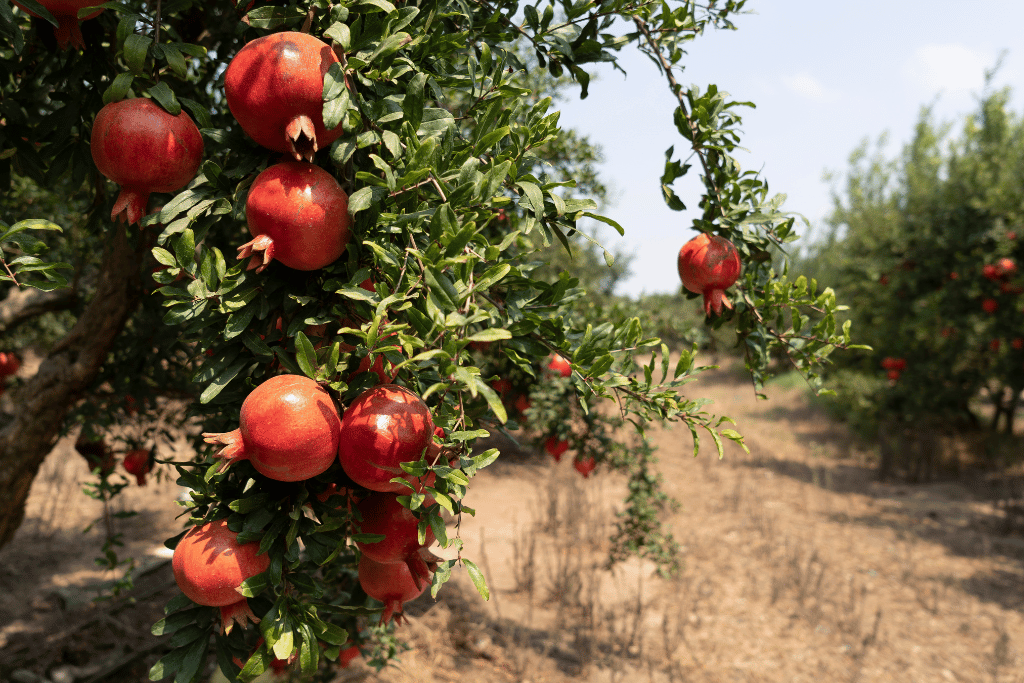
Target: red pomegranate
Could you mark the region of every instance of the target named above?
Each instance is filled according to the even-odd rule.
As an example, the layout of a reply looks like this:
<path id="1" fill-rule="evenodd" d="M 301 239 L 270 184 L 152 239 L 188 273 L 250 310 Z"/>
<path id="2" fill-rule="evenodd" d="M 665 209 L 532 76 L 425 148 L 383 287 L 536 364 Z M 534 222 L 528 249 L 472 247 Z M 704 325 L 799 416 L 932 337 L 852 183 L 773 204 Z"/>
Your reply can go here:
<path id="1" fill-rule="evenodd" d="M 1011 340 L 1011 346 L 1016 350 L 1024 350 L 1024 338 L 1018 337 Z"/>
<path id="2" fill-rule="evenodd" d="M 0 352 L 0 379 L 7 376 L 17 373 L 20 367 L 20 361 L 14 353 L 8 352 Z"/>
<path id="3" fill-rule="evenodd" d="M 1016 263 L 1010 258 L 1004 258 L 999 259 L 996 265 L 999 270 L 1001 276 L 1008 276 L 1014 274 L 1017 269 Z"/>
<path id="4" fill-rule="evenodd" d="M 85 434 L 80 434 L 74 445 L 75 449 L 86 461 L 91 472 L 99 468 L 101 476 L 106 476 L 113 471 L 115 464 L 114 455 L 109 449 L 103 438 L 95 440 L 88 440 Z"/>
<path id="5" fill-rule="evenodd" d="M 527 394 L 519 394 L 514 401 L 514 406 L 519 413 L 524 414 L 532 406 L 532 402 Z"/>
<path id="6" fill-rule="evenodd" d="M 143 449 L 137 449 L 127 452 L 124 457 L 122 464 L 125 470 L 136 477 L 138 486 L 146 486 L 146 476 L 151 469 L 152 464 L 150 451 Z"/>
<path id="7" fill-rule="evenodd" d="M 1001 344 L 1001 339 L 994 339 L 989 342 L 989 347 L 992 352 L 998 352 L 1000 348 Z"/>
<path id="8" fill-rule="evenodd" d="M 429 583 L 413 575 L 405 563 L 384 564 L 376 562 L 363 554 L 358 565 L 358 577 L 360 584 L 367 595 L 385 604 L 380 623 L 385 625 L 393 617 L 397 625 L 406 620 L 403 615 L 403 603 L 418 597 Z"/>
<path id="9" fill-rule="evenodd" d="M 219 520 L 192 528 L 179 542 L 172 557 L 172 567 L 175 579 L 182 592 L 197 604 L 221 608 L 222 632 L 229 632 L 235 623 L 245 626 L 246 620 L 259 621 L 251 611 L 245 599 L 237 590 L 242 582 L 267 570 L 271 561 L 267 554 L 259 554 L 259 543 L 238 544 L 237 533 L 228 529 L 226 520 Z"/>
<path id="10" fill-rule="evenodd" d="M 982 308 L 986 313 L 991 314 L 995 313 L 998 309 L 999 305 L 997 300 L 992 298 L 985 298 L 982 302 Z"/>
<path id="11" fill-rule="evenodd" d="M 394 477 L 403 476 L 412 481 L 411 475 L 405 475 L 399 463 L 419 460 L 425 449 L 432 445 L 434 427 L 431 414 L 425 403 L 411 391 L 395 384 L 384 384 L 365 391 L 353 400 L 344 413 L 341 424 L 341 436 L 338 454 L 340 462 L 347 475 L 356 483 L 368 489 L 381 492 L 407 492 L 409 487 L 389 481 Z"/>
<path id="12" fill-rule="evenodd" d="M 1000 279 L 1002 274 L 998 265 L 991 264 L 987 264 L 983 266 L 982 273 L 984 277 L 994 281 Z"/>
<path id="13" fill-rule="evenodd" d="M 704 311 L 708 315 L 721 313 L 723 304 L 732 309 L 732 304 L 723 292 L 735 283 L 740 273 L 741 263 L 734 245 L 728 240 L 719 236 L 702 233 L 685 244 L 679 252 L 677 262 L 678 271 L 683 284 L 687 290 L 704 295 Z"/>
<path id="14" fill-rule="evenodd" d="M 337 662 L 342 668 L 346 668 L 355 658 L 361 655 L 361 652 L 358 645 L 351 645 L 340 651 Z"/>
<path id="15" fill-rule="evenodd" d="M 275 151 L 291 154 L 295 159 L 311 161 L 319 148 L 327 146 L 344 132 L 340 125 L 329 131 L 325 129 L 322 115 L 324 77 L 331 65 L 339 61 L 329 45 L 308 34 L 296 32 L 279 32 L 255 39 L 244 46 L 231 61 L 225 73 L 225 92 L 229 109 L 246 133 L 262 146 Z"/>
<path id="16" fill-rule="evenodd" d="M 205 442 L 225 445 L 215 457 L 225 460 L 225 466 L 240 460 L 249 460 L 255 469 L 265 476 L 280 481 L 301 481 L 321 474 L 331 466 L 338 448 L 341 424 L 334 404 L 328 393 L 313 380 L 299 375 L 280 375 L 263 382 L 247 396 L 241 407 L 239 429 L 226 433 L 204 433 Z"/>
<path id="17" fill-rule="evenodd" d="M 562 356 L 554 353 L 550 358 L 550 360 L 546 367 L 554 373 L 562 377 L 569 377 L 572 373 L 572 368 L 570 362 Z"/>
<path id="18" fill-rule="evenodd" d="M 246 205 L 248 229 L 254 239 L 238 248 L 238 258 L 251 258 L 247 268 L 262 272 L 274 258 L 292 269 L 307 271 L 323 268 L 338 259 L 344 251 L 350 238 L 351 217 L 348 212 L 348 197 L 332 175 L 320 167 L 304 162 L 285 162 L 271 166 L 258 175 L 250 189 Z"/>
<path id="19" fill-rule="evenodd" d="M 574 461 L 574 468 L 585 478 L 589 478 L 590 475 L 596 467 L 596 460 L 591 456 L 587 456 L 583 457 L 577 457 Z"/>
<path id="20" fill-rule="evenodd" d="M 58 22 L 58 26 L 53 29 L 56 40 L 61 49 L 67 49 L 69 45 L 78 49 L 84 49 L 85 46 L 79 23 L 78 11 L 82 9 L 99 4 L 94 0 L 38 0 L 41 5 L 51 13 Z M 32 16 L 39 16 L 15 0 L 11 0 L 14 4 Z M 100 9 L 81 18 L 82 21 L 94 18 L 104 11 Z"/>
<path id="21" fill-rule="evenodd" d="M 569 445 L 568 441 L 558 438 L 557 435 L 550 435 L 544 443 L 545 450 L 554 458 L 556 462 L 559 462 L 563 454 L 568 450 Z"/>
<path id="22" fill-rule="evenodd" d="M 901 358 L 886 357 L 882 360 L 881 365 L 883 369 L 890 370 L 895 370 L 901 372 L 906 369 L 907 364 L 905 359 Z"/>
<path id="23" fill-rule="evenodd" d="M 894 382 L 898 380 L 901 374 L 900 370 L 891 369 L 887 371 L 887 376 L 890 381 Z"/>
<path id="24" fill-rule="evenodd" d="M 384 539 L 374 543 L 356 542 L 357 546 L 364 556 L 382 564 L 405 563 L 413 575 L 429 581 L 430 575 L 427 562 L 437 559 L 425 549 L 434 542 L 435 538 L 431 528 L 427 528 L 423 545 L 418 542 L 418 519 L 410 510 L 399 503 L 397 493 L 377 493 L 368 496 L 356 505 L 362 519 L 358 526 L 360 533 L 385 535 Z"/>
<path id="25" fill-rule="evenodd" d="M 198 129 L 185 110 L 174 117 L 150 99 L 133 98 L 107 104 L 99 112 L 94 121 L 91 137 L 91 152 L 95 164 L 102 174 L 122 187 L 111 214 L 112 220 L 125 219 L 130 224 L 137 223 L 146 213 L 150 192 L 174 192 L 192 180 L 202 160 L 204 145 Z"/>

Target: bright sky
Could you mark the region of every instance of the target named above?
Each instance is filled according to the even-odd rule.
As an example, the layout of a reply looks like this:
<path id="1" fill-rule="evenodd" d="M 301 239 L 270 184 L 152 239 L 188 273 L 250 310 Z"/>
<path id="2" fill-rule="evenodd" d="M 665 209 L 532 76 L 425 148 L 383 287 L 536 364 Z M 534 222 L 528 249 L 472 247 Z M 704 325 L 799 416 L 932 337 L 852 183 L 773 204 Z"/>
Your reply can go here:
<path id="1" fill-rule="evenodd" d="M 1019 89 L 1024 71 L 1024 47 L 1020 46 L 1024 15 L 1023 0 L 751 0 L 747 6 L 755 13 L 736 16 L 737 31 L 710 32 L 692 43 L 680 83 L 705 86 L 714 82 L 735 100 L 756 102 L 757 109 L 744 108 L 741 145 L 750 151 L 736 155 L 743 168 L 760 169 L 772 192 L 789 195 L 783 209 L 800 213 L 819 226 L 831 207 L 830 186 L 822 179 L 825 170 L 845 171 L 850 152 L 866 137 L 873 141 L 888 130 L 891 155 L 909 140 L 922 106 L 933 102 L 936 120 L 953 121 L 972 111 L 984 87 L 984 72 L 995 65 L 1002 50 L 1008 51 L 993 84 L 998 88 L 1009 85 Z M 686 146 L 671 122 L 675 103 L 665 80 L 648 60 L 633 49 L 622 61 L 629 77 L 605 69 L 591 87 L 588 99 L 562 102 L 562 126 L 575 128 L 602 146 L 605 160 L 600 172 L 612 190 L 613 202 L 605 211 L 627 230 L 624 239 L 609 231 L 601 234 L 604 242 L 635 253 L 631 276 L 619 289 L 622 294 L 674 292 L 680 287 L 675 263 L 679 247 L 694 235 L 691 225 L 695 212 L 674 212 L 665 207 L 658 187 L 666 149 L 675 144 L 677 153 Z M 688 207 L 697 208 L 699 164 L 695 163 L 687 177 L 676 181 L 676 190 Z"/>

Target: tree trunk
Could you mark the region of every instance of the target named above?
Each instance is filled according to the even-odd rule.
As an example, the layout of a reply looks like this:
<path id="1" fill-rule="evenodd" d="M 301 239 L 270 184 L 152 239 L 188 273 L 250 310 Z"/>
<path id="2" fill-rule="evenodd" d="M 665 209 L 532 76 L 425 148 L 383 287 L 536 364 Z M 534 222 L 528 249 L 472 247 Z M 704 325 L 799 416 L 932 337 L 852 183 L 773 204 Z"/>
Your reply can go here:
<path id="1" fill-rule="evenodd" d="M 111 346 L 138 304 L 139 298 L 139 260 L 144 249 L 144 239 L 135 250 L 129 245 L 124 225 L 119 223 L 113 230 L 105 251 L 95 294 L 67 337 L 56 344 L 33 377 L 12 393 L 16 411 L 12 421 L 0 430 L 0 534 L 0 549 L 10 541 L 23 520 L 30 487 L 42 463 L 54 446 L 67 413 L 95 378 L 106 359 Z"/>
<path id="2" fill-rule="evenodd" d="M 21 324 L 46 312 L 71 308 L 78 302 L 77 292 L 75 288 L 62 289 L 46 292 L 32 288 L 21 289 L 17 287 L 12 287 L 5 298 L 0 301 L 0 333 L 8 333 Z"/>

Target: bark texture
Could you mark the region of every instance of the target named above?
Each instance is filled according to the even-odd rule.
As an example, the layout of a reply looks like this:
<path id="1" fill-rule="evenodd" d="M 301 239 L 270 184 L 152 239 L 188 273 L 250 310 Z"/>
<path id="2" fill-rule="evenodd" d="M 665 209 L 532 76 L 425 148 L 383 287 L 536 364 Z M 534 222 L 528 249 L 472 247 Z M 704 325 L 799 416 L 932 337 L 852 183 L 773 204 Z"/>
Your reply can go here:
<path id="1" fill-rule="evenodd" d="M 115 339 L 139 303 L 139 260 L 144 249 L 142 239 L 135 250 L 129 245 L 124 226 L 119 223 L 113 230 L 107 245 L 95 294 L 67 337 L 56 344 L 33 377 L 11 394 L 15 409 L 13 419 L 0 430 L 0 521 L 0 549 L 9 542 L 24 519 L 25 505 L 32 483 L 42 463 L 56 443 L 60 429 L 69 410 L 98 374 Z"/>
<path id="2" fill-rule="evenodd" d="M 71 308 L 75 305 L 78 299 L 76 289 L 62 289 L 46 292 L 31 288 L 20 289 L 16 287 L 12 287 L 5 298 L 0 301 L 0 333 L 9 332 L 22 323 L 46 312 Z"/>

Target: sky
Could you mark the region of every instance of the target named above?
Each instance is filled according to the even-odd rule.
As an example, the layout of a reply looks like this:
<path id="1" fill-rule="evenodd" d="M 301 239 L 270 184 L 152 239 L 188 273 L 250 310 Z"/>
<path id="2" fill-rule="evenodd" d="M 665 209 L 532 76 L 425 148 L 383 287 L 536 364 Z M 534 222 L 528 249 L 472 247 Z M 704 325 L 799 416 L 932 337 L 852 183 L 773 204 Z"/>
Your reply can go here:
<path id="1" fill-rule="evenodd" d="M 857 0 L 750 0 L 747 7 L 752 13 L 735 16 L 736 31 L 711 31 L 690 43 L 683 73 L 676 78 L 685 85 L 714 83 L 738 101 L 754 101 L 756 109 L 742 108 L 741 147 L 735 156 L 744 169 L 760 170 L 772 193 L 788 195 L 782 210 L 803 214 L 819 234 L 831 206 L 831 184 L 822 178 L 827 170 L 843 176 L 850 153 L 866 138 L 873 143 L 888 132 L 888 155 L 895 155 L 909 141 L 923 106 L 931 105 L 935 121 L 959 122 L 974 110 L 985 89 L 984 75 L 1005 55 L 991 87 L 1019 89 L 1024 72 L 1024 0 Z M 633 254 L 632 275 L 620 284 L 618 293 L 632 296 L 679 291 L 680 285 L 675 263 L 679 248 L 695 234 L 691 226 L 697 211 L 673 212 L 665 206 L 659 190 L 665 150 L 675 144 L 677 153 L 687 145 L 671 123 L 675 102 L 664 77 L 645 56 L 630 47 L 621 60 L 628 75 L 601 68 L 586 100 L 573 96 L 559 103 L 562 127 L 574 128 L 602 147 L 601 177 L 611 190 L 611 202 L 604 212 L 624 226 L 625 238 L 609 230 L 599 233 L 603 242 Z M 676 191 L 687 206 L 696 209 L 700 187 L 696 162 L 687 177 L 676 181 Z M 1010 108 L 1019 108 L 1020 96 L 1015 92 Z M 809 229 L 797 220 L 798 233 L 805 236 Z"/>

